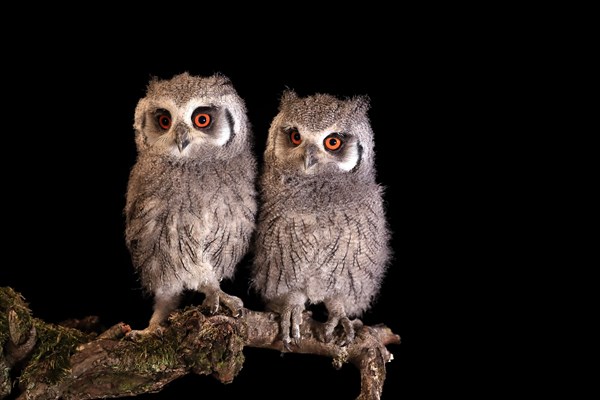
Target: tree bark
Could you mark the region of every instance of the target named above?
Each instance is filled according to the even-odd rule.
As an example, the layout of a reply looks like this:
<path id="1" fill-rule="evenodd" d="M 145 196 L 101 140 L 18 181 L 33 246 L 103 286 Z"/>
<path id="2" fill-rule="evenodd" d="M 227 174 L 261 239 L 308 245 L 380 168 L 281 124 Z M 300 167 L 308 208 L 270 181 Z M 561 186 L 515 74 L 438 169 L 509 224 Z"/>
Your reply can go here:
<path id="1" fill-rule="evenodd" d="M 131 329 L 126 323 L 120 323 L 100 333 L 92 332 L 98 325 L 98 317 L 89 317 L 83 320 L 70 320 L 60 324 L 50 324 L 33 317 L 23 297 L 11 288 L 0 288 L 0 343 L 4 350 L 0 358 L 0 400 L 12 395 L 19 400 L 78 400 L 125 397 L 158 392 L 168 383 L 190 373 L 212 376 L 224 383 L 232 382 L 241 369 L 244 361 L 243 350 L 245 346 L 290 352 L 321 355 L 331 358 L 336 369 L 349 362 L 359 368 L 361 379 L 360 400 L 375 400 L 381 397 L 386 374 L 386 364 L 394 358 L 386 346 L 400 343 L 400 337 L 384 325 L 366 326 L 355 320 L 356 335 L 353 342 L 344 346 L 338 345 L 335 339 L 328 343 L 318 340 L 321 323 L 313 319 L 308 311 L 304 313 L 301 328 L 301 340 L 286 348 L 279 338 L 279 326 L 276 314 L 245 309 L 243 315 L 237 318 L 224 314 L 206 315 L 200 307 L 188 307 L 171 314 L 168 325 L 160 335 L 154 334 L 132 339 L 125 335 Z"/>

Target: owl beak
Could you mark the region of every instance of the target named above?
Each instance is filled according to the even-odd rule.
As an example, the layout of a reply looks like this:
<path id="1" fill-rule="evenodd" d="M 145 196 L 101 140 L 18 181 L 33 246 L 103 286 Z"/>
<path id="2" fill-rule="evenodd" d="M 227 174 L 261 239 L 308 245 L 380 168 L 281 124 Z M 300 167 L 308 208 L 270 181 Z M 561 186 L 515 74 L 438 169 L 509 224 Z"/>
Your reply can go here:
<path id="1" fill-rule="evenodd" d="M 315 164 L 317 163 L 316 151 L 317 151 L 315 146 L 311 145 L 306 148 L 304 158 L 304 164 L 305 170 L 307 170 Z"/>
<path id="2" fill-rule="evenodd" d="M 190 143 L 189 132 L 188 128 L 184 125 L 178 125 L 175 130 L 177 147 L 181 153 L 189 144 Z"/>

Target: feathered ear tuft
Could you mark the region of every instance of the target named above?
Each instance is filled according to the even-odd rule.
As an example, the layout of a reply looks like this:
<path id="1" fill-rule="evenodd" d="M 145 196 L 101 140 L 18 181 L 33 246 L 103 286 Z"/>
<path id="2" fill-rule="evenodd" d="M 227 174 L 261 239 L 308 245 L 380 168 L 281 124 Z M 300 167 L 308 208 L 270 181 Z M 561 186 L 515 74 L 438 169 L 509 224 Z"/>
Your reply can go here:
<path id="1" fill-rule="evenodd" d="M 221 72 L 216 72 L 213 76 L 217 85 L 232 85 L 230 78 Z"/>
<path id="2" fill-rule="evenodd" d="M 297 93 L 293 90 L 288 88 L 286 88 L 283 93 L 280 99 L 280 105 L 279 110 L 283 109 L 282 108 L 282 105 L 292 101 L 296 100 L 298 97 Z"/>
<path id="3" fill-rule="evenodd" d="M 351 99 L 354 104 L 354 108 L 356 113 L 367 114 L 367 113 L 370 108 L 370 100 L 369 96 L 365 95 L 361 95 L 359 96 L 355 96 Z"/>
<path id="4" fill-rule="evenodd" d="M 152 75 L 149 80 L 148 84 L 146 86 L 146 93 L 147 95 L 152 93 L 155 89 L 155 88 L 161 80 L 158 76 L 154 75 Z"/>

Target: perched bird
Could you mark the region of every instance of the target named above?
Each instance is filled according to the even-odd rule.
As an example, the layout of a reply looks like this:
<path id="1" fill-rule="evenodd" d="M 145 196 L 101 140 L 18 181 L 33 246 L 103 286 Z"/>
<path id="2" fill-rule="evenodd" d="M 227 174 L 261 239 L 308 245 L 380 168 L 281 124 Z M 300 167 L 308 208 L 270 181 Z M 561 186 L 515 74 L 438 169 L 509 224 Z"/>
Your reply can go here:
<path id="1" fill-rule="evenodd" d="M 134 267 L 146 292 L 153 296 L 154 308 L 148 327 L 135 333 L 149 333 L 159 329 L 170 313 L 179 306 L 184 291 L 193 290 L 205 294 L 203 303 L 212 312 L 217 312 L 222 304 L 238 317 L 243 309 L 242 299 L 226 293 L 220 287 L 222 279 L 232 279 L 239 263 L 249 250 L 255 227 L 257 207 L 256 177 L 257 167 L 253 144 L 253 135 L 245 104 L 228 77 L 220 73 L 209 76 L 194 76 L 185 71 L 167 80 L 152 78 L 147 87 L 146 95 L 139 100 L 135 110 L 134 125 L 137 157 L 129 176 L 124 213 L 126 224 L 125 237 Z"/>
<path id="2" fill-rule="evenodd" d="M 318 336 L 324 341 L 331 341 L 336 327 L 341 326 L 340 345 L 354 341 L 355 330 L 354 324 L 373 304 L 392 256 L 390 244 L 391 233 L 385 213 L 384 188 L 376 180 L 373 131 L 368 116 L 370 101 L 367 95 L 345 98 L 319 93 L 304 97 L 289 89 L 283 92 L 277 113 L 270 125 L 258 187 L 260 203 L 250 285 L 265 301 L 268 309 L 280 314 L 281 339 L 288 349 L 292 339 L 298 343 L 303 312 L 310 305 L 324 305 L 327 317 Z"/>

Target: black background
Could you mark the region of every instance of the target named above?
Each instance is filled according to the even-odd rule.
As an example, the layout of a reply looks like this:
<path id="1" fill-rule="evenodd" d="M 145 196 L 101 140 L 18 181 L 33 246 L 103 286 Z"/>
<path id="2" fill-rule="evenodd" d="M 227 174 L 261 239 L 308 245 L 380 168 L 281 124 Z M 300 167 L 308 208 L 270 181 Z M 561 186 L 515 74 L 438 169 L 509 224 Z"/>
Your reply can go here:
<path id="1" fill-rule="evenodd" d="M 1 268 L 0 285 L 12 287 L 23 294 L 35 316 L 50 322 L 96 314 L 107 327 L 122 321 L 141 329 L 151 316 L 152 300 L 142 297 L 123 239 L 125 190 L 129 171 L 134 162 L 133 112 L 151 76 L 166 78 L 184 71 L 194 74 L 225 73 L 245 100 L 256 139 L 255 149 L 260 158 L 270 122 L 276 112 L 280 94 L 287 86 L 302 95 L 321 91 L 341 96 L 368 95 L 371 100 L 370 117 L 374 131 L 378 180 L 385 186 L 388 216 L 393 233 L 394 261 L 390 267 L 375 305 L 362 319 L 367 324 L 383 323 L 402 337 L 402 344 L 388 346 L 395 358 L 388 365 L 383 398 L 424 398 L 439 392 L 461 394 L 462 390 L 450 390 L 451 386 L 462 386 L 464 377 L 447 379 L 452 372 L 457 373 L 456 357 L 449 359 L 444 353 L 454 346 L 449 339 L 459 308 L 448 304 L 463 296 L 453 282 L 478 257 L 474 252 L 463 253 L 463 245 L 472 249 L 481 240 L 472 208 L 476 208 L 481 194 L 464 194 L 467 179 L 473 185 L 472 153 L 465 146 L 472 141 L 471 132 L 484 111 L 485 67 L 482 60 L 465 62 L 453 43 L 440 38 L 425 41 L 418 33 L 403 31 L 401 36 L 385 36 L 386 42 L 358 33 L 354 36 L 309 41 L 299 40 L 284 50 L 261 39 L 242 39 L 241 47 L 222 46 L 216 39 L 180 44 L 175 36 L 160 42 L 149 36 L 141 47 L 139 42 L 99 41 L 72 31 L 47 40 L 42 33 L 31 42 L 5 49 L 4 100 L 3 172 L 5 215 L 3 247 L 6 257 Z M 135 397 L 146 400 L 201 398 L 207 391 L 221 398 L 285 398 L 291 394 L 314 399 L 352 399 L 359 391 L 360 380 L 357 369 L 350 364 L 336 371 L 328 358 L 247 348 L 244 367 L 232 383 L 225 385 L 208 376 L 189 376 L 173 382 L 160 393 Z M 241 297 L 249 308 L 260 309 L 260 303 L 247 289 L 244 263 L 234 282 L 223 284 L 226 290 Z"/>

